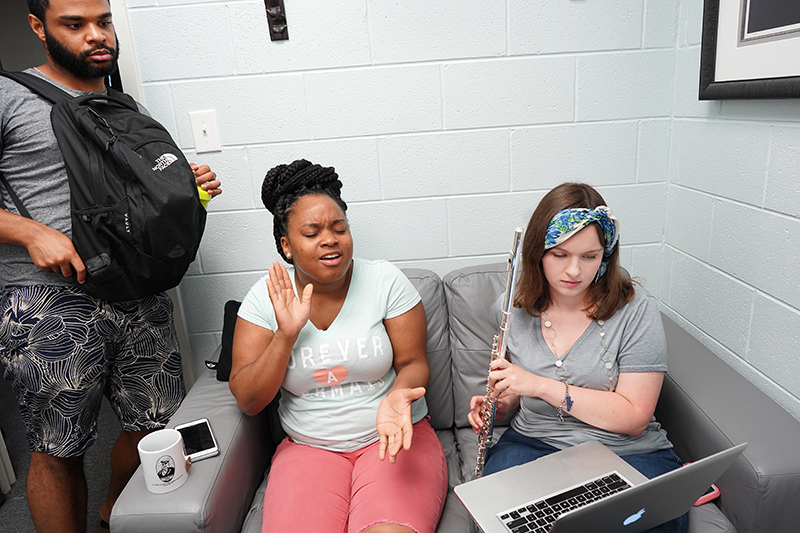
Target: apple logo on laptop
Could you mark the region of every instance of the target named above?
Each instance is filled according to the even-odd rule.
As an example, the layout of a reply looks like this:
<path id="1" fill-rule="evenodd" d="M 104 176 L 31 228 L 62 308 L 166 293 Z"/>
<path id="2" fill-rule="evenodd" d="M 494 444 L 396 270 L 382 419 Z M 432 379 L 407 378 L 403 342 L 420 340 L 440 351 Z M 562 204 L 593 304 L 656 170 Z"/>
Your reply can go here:
<path id="1" fill-rule="evenodd" d="M 624 526 L 627 526 L 639 520 L 643 516 L 647 509 L 643 508 L 641 510 L 627 518 L 623 523 Z"/>

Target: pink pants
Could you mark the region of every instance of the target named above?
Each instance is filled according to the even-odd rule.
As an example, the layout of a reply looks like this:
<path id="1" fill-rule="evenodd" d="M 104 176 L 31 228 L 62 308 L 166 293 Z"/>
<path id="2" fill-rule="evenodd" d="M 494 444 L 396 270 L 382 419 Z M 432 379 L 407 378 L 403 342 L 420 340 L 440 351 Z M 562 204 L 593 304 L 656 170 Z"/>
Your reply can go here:
<path id="1" fill-rule="evenodd" d="M 448 480 L 444 453 L 434 431 L 427 420 L 423 420 L 414 425 L 412 446 L 408 451 L 400 450 L 395 464 L 378 460 L 378 442 L 354 452 L 346 453 L 334 452 L 295 443 L 287 438 L 279 445 L 273 458 L 264 503 L 262 533 L 285 533 L 295 531 L 313 531 L 317 533 L 359 533 L 372 526 L 389 523 L 406 526 L 418 533 L 434 533 L 444 504 Z"/>

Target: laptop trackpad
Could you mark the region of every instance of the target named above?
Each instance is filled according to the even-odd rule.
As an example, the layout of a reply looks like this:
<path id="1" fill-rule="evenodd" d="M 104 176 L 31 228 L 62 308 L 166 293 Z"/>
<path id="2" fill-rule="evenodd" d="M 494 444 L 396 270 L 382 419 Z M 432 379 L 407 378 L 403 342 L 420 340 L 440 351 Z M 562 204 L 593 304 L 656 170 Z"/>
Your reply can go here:
<path id="1" fill-rule="evenodd" d="M 548 457 L 543 457 L 534 461 L 536 468 L 512 468 L 510 472 L 516 481 L 530 494 L 531 498 L 536 498 L 543 497 L 556 491 L 575 485 L 575 480 L 572 475 L 563 469 L 559 464 Z"/>

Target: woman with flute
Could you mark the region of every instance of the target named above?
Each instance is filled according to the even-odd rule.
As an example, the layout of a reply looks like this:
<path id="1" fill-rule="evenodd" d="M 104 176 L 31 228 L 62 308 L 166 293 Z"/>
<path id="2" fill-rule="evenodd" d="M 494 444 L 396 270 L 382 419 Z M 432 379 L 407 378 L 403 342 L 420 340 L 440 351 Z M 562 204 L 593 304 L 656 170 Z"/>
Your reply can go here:
<path id="1" fill-rule="evenodd" d="M 507 343 L 508 359 L 496 359 L 490 365 L 489 384 L 495 389 L 498 419 L 518 408 L 510 426 L 489 450 L 483 474 L 487 475 L 587 441 L 599 441 L 650 479 L 682 465 L 654 414 L 667 366 L 665 337 L 656 299 L 626 276 L 619 267 L 618 222 L 599 193 L 587 184 L 565 183 L 551 190 L 538 205 L 529 222 L 524 239 L 521 261 L 522 269 L 514 300 L 517 311 L 511 316 Z M 485 397 L 472 397 L 469 420 L 477 433 L 482 426 L 480 412 Z M 689 519 L 684 515 L 651 531 L 685 533 Z"/>

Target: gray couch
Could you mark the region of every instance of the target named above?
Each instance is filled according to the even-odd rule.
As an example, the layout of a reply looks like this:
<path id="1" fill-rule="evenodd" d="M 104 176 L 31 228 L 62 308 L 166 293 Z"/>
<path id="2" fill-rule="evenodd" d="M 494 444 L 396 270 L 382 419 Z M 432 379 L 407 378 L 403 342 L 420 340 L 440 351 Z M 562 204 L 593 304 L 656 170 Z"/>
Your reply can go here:
<path id="1" fill-rule="evenodd" d="M 695 460 L 738 443 L 749 442 L 747 450 L 717 482 L 722 496 L 714 502 L 690 510 L 690 532 L 786 533 L 798 530 L 800 512 L 796 499 L 800 491 L 800 423 L 671 320 L 663 316 L 668 345 L 669 368 L 656 413 L 683 461 Z M 146 490 L 140 469 L 131 479 L 114 508 L 111 518 L 112 533 L 173 532 L 260 532 L 261 510 L 269 458 L 275 446 L 268 409 L 253 418 L 240 413 L 226 383 L 217 381 L 212 371 L 206 371 L 195 384 L 170 425 L 205 417 L 209 419 L 222 449 L 219 456 L 194 464 L 187 484 L 167 495 L 152 495 Z M 433 425 L 446 452 L 451 488 L 437 532 L 469 532 L 471 520 L 452 491 L 452 487 L 472 477 L 477 455 L 476 437 L 466 421 L 470 396 L 484 393 L 491 340 L 496 331 L 491 306 L 505 286 L 506 264 L 494 264 L 455 270 L 441 280 L 434 272 L 418 269 L 404 270 L 422 296 L 428 320 L 428 354 L 432 376 L 426 397 Z M 495 437 L 504 430 L 502 420 Z"/>

